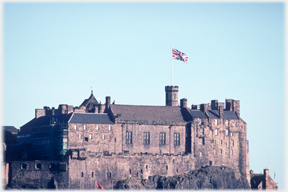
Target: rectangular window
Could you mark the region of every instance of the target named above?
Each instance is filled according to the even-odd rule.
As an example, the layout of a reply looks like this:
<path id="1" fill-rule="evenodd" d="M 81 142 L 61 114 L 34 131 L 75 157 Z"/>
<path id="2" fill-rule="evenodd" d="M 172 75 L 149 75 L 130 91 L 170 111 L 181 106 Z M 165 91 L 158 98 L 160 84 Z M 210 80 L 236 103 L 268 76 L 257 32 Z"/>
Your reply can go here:
<path id="1" fill-rule="evenodd" d="M 229 134 L 229 130 L 227 128 L 226 130 L 226 136 L 230 135 Z"/>
<path id="2" fill-rule="evenodd" d="M 199 125 L 203 124 L 202 123 L 202 119 L 199 119 Z"/>
<path id="3" fill-rule="evenodd" d="M 231 148 L 231 155 L 233 155 L 233 150 Z"/>
<path id="4" fill-rule="evenodd" d="M 99 125 L 96 125 L 96 130 L 99 130 Z"/>
<path id="5" fill-rule="evenodd" d="M 219 120 L 215 119 L 215 125 L 218 125 L 218 121 Z"/>
<path id="6" fill-rule="evenodd" d="M 218 134 L 218 129 L 215 129 L 214 132 L 217 137 Z"/>
<path id="7" fill-rule="evenodd" d="M 215 149 L 214 152 L 215 156 L 217 153 L 217 151 Z"/>
<path id="8" fill-rule="evenodd" d="M 74 125 L 74 129 L 76 130 L 77 129 L 77 125 Z"/>
<path id="9" fill-rule="evenodd" d="M 220 145 L 224 144 L 223 143 L 222 139 L 221 141 L 220 139 Z"/>
<path id="10" fill-rule="evenodd" d="M 234 146 L 234 140 L 231 140 L 231 146 Z"/>
<path id="11" fill-rule="evenodd" d="M 162 145 L 166 145 L 166 133 L 164 132 L 160 132 L 159 137 L 159 144 Z"/>
<path id="12" fill-rule="evenodd" d="M 131 131 L 127 131 L 126 134 L 126 144 L 132 144 L 132 132 Z"/>
<path id="13" fill-rule="evenodd" d="M 216 145 L 216 140 L 214 140 L 214 145 Z"/>
<path id="14" fill-rule="evenodd" d="M 199 156 L 202 156 L 202 152 L 201 153 L 200 151 Z"/>
<path id="15" fill-rule="evenodd" d="M 231 131 L 230 135 L 233 136 L 233 133 Z"/>
<path id="16" fill-rule="evenodd" d="M 222 149 L 220 149 L 219 153 L 222 154 Z"/>
<path id="17" fill-rule="evenodd" d="M 105 140 L 105 135 L 102 135 L 102 139 Z"/>
<path id="18" fill-rule="evenodd" d="M 110 124 L 108 129 L 109 129 L 110 132 L 111 130 L 111 126 Z"/>
<path id="19" fill-rule="evenodd" d="M 225 125 L 228 126 L 229 124 L 228 120 L 225 120 Z"/>
<path id="20" fill-rule="evenodd" d="M 174 133 L 174 145 L 180 145 L 180 133 Z"/>
<path id="21" fill-rule="evenodd" d="M 144 132 L 144 145 L 149 145 L 150 143 L 150 132 Z"/>
<path id="22" fill-rule="evenodd" d="M 200 128 L 200 134 L 204 134 L 204 128 Z"/>
<path id="23" fill-rule="evenodd" d="M 79 134 L 79 139 L 82 139 L 82 134 Z"/>
<path id="24" fill-rule="evenodd" d="M 85 137 L 85 142 L 88 142 L 88 137 Z"/>
<path id="25" fill-rule="evenodd" d="M 86 125 L 83 125 L 84 129 L 85 131 L 86 129 Z"/>
<path id="26" fill-rule="evenodd" d="M 199 139 L 199 145 L 205 145 L 204 139 L 205 138 L 201 137 Z"/>
<path id="27" fill-rule="evenodd" d="M 92 134 L 89 134 L 89 139 L 92 139 Z"/>

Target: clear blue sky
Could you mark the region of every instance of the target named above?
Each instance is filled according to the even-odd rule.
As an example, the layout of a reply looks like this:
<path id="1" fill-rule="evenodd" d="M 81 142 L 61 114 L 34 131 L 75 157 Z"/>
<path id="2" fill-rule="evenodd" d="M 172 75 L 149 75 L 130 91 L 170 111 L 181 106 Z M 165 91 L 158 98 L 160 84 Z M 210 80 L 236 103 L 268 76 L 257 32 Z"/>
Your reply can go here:
<path id="1" fill-rule="evenodd" d="M 266 167 L 270 169 L 270 174 L 273 179 L 275 171 L 280 190 L 284 188 L 284 58 L 284 3 L 192 3 L 43 3 L 4 3 L 3 38 L 4 45 L 3 86 L 3 125 L 11 125 L 19 128 L 34 117 L 35 109 L 48 106 L 57 108 L 60 103 L 78 106 L 90 95 L 90 87 L 93 86 L 95 97 L 105 101 L 105 96 L 109 96 L 119 104 L 150 105 L 165 105 L 164 87 L 171 84 L 171 46 L 189 55 L 188 64 L 177 60 L 173 60 L 173 84 L 179 86 L 179 98 L 188 98 L 188 105 L 206 103 L 214 99 L 223 102 L 228 98 L 240 100 L 241 117 L 248 123 L 248 137 L 250 149 L 250 168 L 259 173 Z"/>

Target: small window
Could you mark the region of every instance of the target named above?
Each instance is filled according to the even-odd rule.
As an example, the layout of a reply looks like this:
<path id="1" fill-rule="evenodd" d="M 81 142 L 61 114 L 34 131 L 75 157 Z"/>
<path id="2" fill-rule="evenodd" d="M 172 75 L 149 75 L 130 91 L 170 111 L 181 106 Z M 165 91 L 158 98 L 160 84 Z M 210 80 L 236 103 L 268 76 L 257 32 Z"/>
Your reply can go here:
<path id="1" fill-rule="evenodd" d="M 56 164 L 52 163 L 50 164 L 49 165 L 49 169 L 51 170 L 56 168 Z"/>
<path id="2" fill-rule="evenodd" d="M 228 126 L 229 124 L 228 120 L 225 120 L 225 125 Z"/>
<path id="3" fill-rule="evenodd" d="M 96 130 L 99 130 L 99 125 L 96 125 Z"/>
<path id="4" fill-rule="evenodd" d="M 176 99 L 176 94 L 173 94 L 173 98 Z"/>
<path id="5" fill-rule="evenodd" d="M 202 152 L 201 153 L 200 151 L 199 156 L 202 156 Z"/>
<path id="6" fill-rule="evenodd" d="M 204 134 L 204 128 L 200 128 L 200 134 Z"/>
<path id="7" fill-rule="evenodd" d="M 199 145 L 205 145 L 205 142 L 203 137 L 200 137 L 199 140 Z"/>
<path id="8" fill-rule="evenodd" d="M 111 172 L 107 172 L 107 178 L 111 178 Z"/>
<path id="9" fill-rule="evenodd" d="M 214 123 L 215 121 L 215 125 L 218 125 L 218 119 L 215 119 Z"/>
<path id="10" fill-rule="evenodd" d="M 216 145 L 216 140 L 214 140 L 213 144 Z"/>
<path id="11" fill-rule="evenodd" d="M 166 167 L 166 170 L 168 170 L 168 164 Z"/>
<path id="12" fill-rule="evenodd" d="M 144 145 L 150 145 L 150 132 L 144 132 Z"/>
<path id="13" fill-rule="evenodd" d="M 132 172 L 130 168 L 129 170 L 129 174 L 133 173 Z"/>
<path id="14" fill-rule="evenodd" d="M 212 161 L 209 161 L 209 166 L 212 166 Z"/>
<path id="15" fill-rule="evenodd" d="M 222 149 L 221 150 L 220 148 L 219 153 L 222 154 Z"/>
<path id="16" fill-rule="evenodd" d="M 234 140 L 231 140 L 231 146 L 234 146 Z"/>
<path id="17" fill-rule="evenodd" d="M 218 129 L 215 129 L 214 132 L 217 137 L 218 134 Z"/>
<path id="18" fill-rule="evenodd" d="M 82 139 L 82 134 L 79 134 L 79 139 Z"/>
<path id="19" fill-rule="evenodd" d="M 77 129 L 77 125 L 74 125 L 74 129 L 76 130 Z"/>
<path id="20" fill-rule="evenodd" d="M 180 145 L 180 133 L 174 133 L 174 145 Z"/>
<path id="21" fill-rule="evenodd" d="M 160 132 L 159 137 L 159 144 L 162 145 L 166 145 L 166 133 L 164 132 Z"/>
<path id="22" fill-rule="evenodd" d="M 132 131 L 126 131 L 126 144 L 132 144 Z"/>
<path id="23" fill-rule="evenodd" d="M 226 136 L 230 135 L 229 134 L 229 130 L 227 128 L 226 130 Z"/>
<path id="24" fill-rule="evenodd" d="M 42 165 L 39 163 L 38 162 L 35 166 L 35 169 L 39 169 L 38 170 L 42 168 Z"/>
<path id="25" fill-rule="evenodd" d="M 202 119 L 199 119 L 199 125 L 203 124 L 202 123 Z"/>
<path id="26" fill-rule="evenodd" d="M 231 155 L 233 155 L 233 150 L 231 148 Z"/>
<path id="27" fill-rule="evenodd" d="M 27 168 L 27 164 L 21 164 L 21 169 L 26 170 Z"/>
<path id="28" fill-rule="evenodd" d="M 233 136 L 233 133 L 231 131 L 230 135 Z"/>
<path id="29" fill-rule="evenodd" d="M 214 152 L 215 156 L 217 153 L 217 151 L 215 149 Z"/>
<path id="30" fill-rule="evenodd" d="M 88 142 L 88 137 L 85 137 L 85 142 Z"/>
<path id="31" fill-rule="evenodd" d="M 146 165 L 146 169 L 148 169 L 148 165 Z"/>
<path id="32" fill-rule="evenodd" d="M 85 131 L 86 129 L 86 125 L 84 123 L 83 127 Z"/>
<path id="33" fill-rule="evenodd" d="M 220 140 L 220 146 L 224 143 L 222 142 L 224 141 Z"/>
<path id="34" fill-rule="evenodd" d="M 110 132 L 111 130 L 111 126 L 110 124 L 108 129 L 109 129 Z"/>
<path id="35" fill-rule="evenodd" d="M 92 172 L 91 175 L 92 179 L 94 176 L 94 172 Z"/>
<path id="36" fill-rule="evenodd" d="M 102 135 L 102 139 L 105 140 L 105 135 Z"/>
<path id="37" fill-rule="evenodd" d="M 141 175 L 143 172 L 143 170 L 141 168 L 140 171 Z"/>
<path id="38" fill-rule="evenodd" d="M 90 132 L 89 137 L 89 139 L 92 139 L 92 134 Z"/>
<path id="39" fill-rule="evenodd" d="M 81 172 L 81 177 L 84 177 L 84 172 Z"/>

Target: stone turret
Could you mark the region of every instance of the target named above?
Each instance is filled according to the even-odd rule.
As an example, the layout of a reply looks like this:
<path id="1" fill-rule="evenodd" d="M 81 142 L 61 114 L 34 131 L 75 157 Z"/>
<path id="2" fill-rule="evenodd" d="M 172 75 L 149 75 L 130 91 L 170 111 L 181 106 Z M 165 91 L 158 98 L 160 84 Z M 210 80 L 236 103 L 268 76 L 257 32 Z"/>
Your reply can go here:
<path id="1" fill-rule="evenodd" d="M 166 98 L 166 106 L 178 106 L 178 90 L 179 90 L 178 86 L 165 86 Z"/>

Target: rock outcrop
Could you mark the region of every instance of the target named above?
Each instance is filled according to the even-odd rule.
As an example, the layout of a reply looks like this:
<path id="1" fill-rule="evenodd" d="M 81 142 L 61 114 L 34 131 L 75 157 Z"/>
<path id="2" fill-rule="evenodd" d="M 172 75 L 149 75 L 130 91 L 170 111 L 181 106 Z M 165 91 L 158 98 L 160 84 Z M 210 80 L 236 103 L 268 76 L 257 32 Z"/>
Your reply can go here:
<path id="1" fill-rule="evenodd" d="M 113 188 L 116 189 L 250 189 L 249 184 L 245 177 L 236 178 L 235 173 L 231 168 L 226 167 L 222 166 L 218 167 L 211 166 L 207 166 L 197 170 L 192 170 L 185 174 L 168 177 L 157 175 L 151 176 L 147 179 L 136 179 L 134 178 L 130 179 L 126 179 L 118 182 Z"/>

